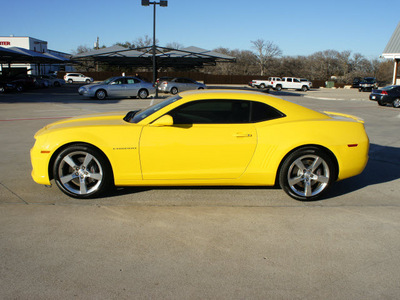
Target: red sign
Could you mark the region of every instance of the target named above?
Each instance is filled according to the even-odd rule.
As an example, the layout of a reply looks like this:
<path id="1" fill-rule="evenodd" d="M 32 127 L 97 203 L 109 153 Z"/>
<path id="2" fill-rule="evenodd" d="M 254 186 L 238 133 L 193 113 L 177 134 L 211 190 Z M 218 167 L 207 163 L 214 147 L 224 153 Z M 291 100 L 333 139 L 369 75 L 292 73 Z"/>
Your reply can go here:
<path id="1" fill-rule="evenodd" d="M 8 41 L 0 41 L 0 45 L 10 46 L 12 44 Z"/>

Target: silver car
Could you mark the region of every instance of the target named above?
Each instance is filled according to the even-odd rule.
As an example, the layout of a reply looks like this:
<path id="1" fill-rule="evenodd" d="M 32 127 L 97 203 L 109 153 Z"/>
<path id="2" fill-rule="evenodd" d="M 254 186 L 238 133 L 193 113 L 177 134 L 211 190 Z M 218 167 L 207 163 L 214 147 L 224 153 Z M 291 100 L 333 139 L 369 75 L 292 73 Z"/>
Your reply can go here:
<path id="1" fill-rule="evenodd" d="M 128 77 L 122 76 L 120 77 L 113 77 L 106 80 L 102 82 L 95 84 L 91 84 L 80 87 L 78 91 L 80 95 L 97 98 L 97 99 L 102 100 L 108 97 L 120 98 L 133 97 L 138 97 L 142 99 L 146 98 L 151 94 L 155 93 L 155 89 L 152 83 L 150 83 L 135 77 Z"/>
<path id="2" fill-rule="evenodd" d="M 202 89 L 207 89 L 206 85 L 203 84 L 188 78 L 167 78 L 164 80 L 160 77 L 158 88 L 159 91 L 166 93 L 176 94 L 179 92 L 187 90 Z"/>

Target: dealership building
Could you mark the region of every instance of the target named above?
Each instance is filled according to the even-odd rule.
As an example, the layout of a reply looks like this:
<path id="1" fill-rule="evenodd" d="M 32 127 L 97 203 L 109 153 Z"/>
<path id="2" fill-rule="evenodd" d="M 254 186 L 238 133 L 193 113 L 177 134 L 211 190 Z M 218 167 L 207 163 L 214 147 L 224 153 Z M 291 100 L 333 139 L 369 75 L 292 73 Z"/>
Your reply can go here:
<path id="1" fill-rule="evenodd" d="M 49 42 L 30 37 L 0 36 L 0 47 L 8 51 L 20 54 L 20 57 L 11 55 L 9 60 L 2 59 L 0 65 L 0 74 L 4 74 L 6 70 L 12 73 L 26 72 L 33 75 L 53 73 L 59 71 L 73 71 L 72 65 L 70 63 L 71 54 L 65 53 L 58 51 L 48 49 L 48 43 Z"/>

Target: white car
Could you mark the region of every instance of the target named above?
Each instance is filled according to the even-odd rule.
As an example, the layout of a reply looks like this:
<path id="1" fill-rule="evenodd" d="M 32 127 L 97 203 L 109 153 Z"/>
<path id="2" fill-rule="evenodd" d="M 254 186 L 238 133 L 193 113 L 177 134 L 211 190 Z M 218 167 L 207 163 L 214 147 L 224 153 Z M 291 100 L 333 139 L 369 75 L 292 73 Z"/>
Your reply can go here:
<path id="1" fill-rule="evenodd" d="M 74 82 L 80 83 L 84 83 L 88 84 L 92 82 L 93 82 L 93 78 L 86 76 L 80 73 L 67 73 L 64 77 L 65 82 L 72 83 L 76 83 Z"/>

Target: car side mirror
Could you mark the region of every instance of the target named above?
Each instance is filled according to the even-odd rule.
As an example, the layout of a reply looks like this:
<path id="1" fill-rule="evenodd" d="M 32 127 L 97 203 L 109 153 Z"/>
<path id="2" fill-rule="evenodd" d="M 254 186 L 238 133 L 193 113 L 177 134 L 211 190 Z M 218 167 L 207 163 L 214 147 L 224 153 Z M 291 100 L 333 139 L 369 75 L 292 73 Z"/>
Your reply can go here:
<path id="1" fill-rule="evenodd" d="M 155 126 L 159 127 L 166 126 L 173 126 L 174 123 L 173 120 L 172 116 L 168 115 L 164 115 L 152 123 L 151 126 Z"/>

